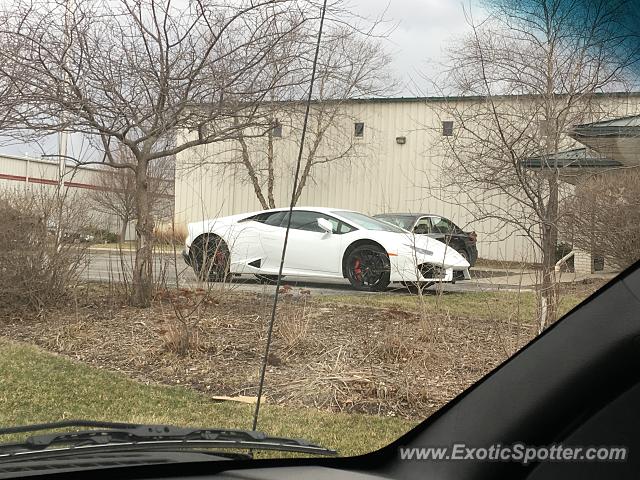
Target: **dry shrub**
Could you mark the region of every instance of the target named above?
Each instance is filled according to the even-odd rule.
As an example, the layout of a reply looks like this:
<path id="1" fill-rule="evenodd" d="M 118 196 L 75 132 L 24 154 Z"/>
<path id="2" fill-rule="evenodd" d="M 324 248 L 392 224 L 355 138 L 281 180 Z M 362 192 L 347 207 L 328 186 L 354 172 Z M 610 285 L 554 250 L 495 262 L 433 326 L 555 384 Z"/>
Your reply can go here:
<path id="1" fill-rule="evenodd" d="M 306 299 L 301 305 L 294 302 L 288 302 L 282 305 L 282 309 L 276 326 L 276 337 L 280 340 L 285 355 L 306 348 L 310 342 L 310 319 Z"/>
<path id="2" fill-rule="evenodd" d="M 625 268 L 640 258 L 640 167 L 598 175 L 576 186 L 575 196 L 565 203 L 563 219 L 561 226 L 562 236 L 575 247 L 601 255 L 612 264 L 620 268 Z"/>
<path id="3" fill-rule="evenodd" d="M 160 333 L 165 350 L 172 352 L 180 356 L 184 356 L 191 351 L 197 350 L 202 347 L 199 334 L 201 321 L 208 315 L 208 308 L 219 303 L 213 291 L 199 288 L 194 289 L 188 288 L 162 289 L 156 293 L 154 300 L 169 303 L 174 316 L 166 327 Z"/>
<path id="4" fill-rule="evenodd" d="M 76 202 L 77 198 L 68 198 L 62 204 L 50 195 L 42 192 L 24 192 L 15 190 L 0 192 L 0 288 L 0 304 L 28 307 L 37 310 L 56 304 L 65 298 L 71 287 L 76 285 L 83 267 L 86 248 L 81 244 L 71 240 L 81 228 L 83 223 L 82 202 Z"/>
<path id="5" fill-rule="evenodd" d="M 154 238 L 156 243 L 160 245 L 183 245 L 187 236 L 187 228 L 183 225 L 161 224 L 154 229 Z"/>
<path id="6" fill-rule="evenodd" d="M 406 361 L 412 353 L 415 342 L 410 338 L 412 333 L 416 328 L 415 324 L 409 324 L 405 322 L 393 322 L 386 325 L 382 332 L 380 337 L 381 349 L 381 358 L 392 363 L 396 363 Z"/>
<path id="7" fill-rule="evenodd" d="M 186 356 L 192 349 L 197 349 L 200 344 L 198 330 L 196 326 L 193 326 L 181 321 L 176 321 L 170 323 L 162 333 L 162 337 L 163 345 L 166 350 L 174 353 L 180 356 Z"/>

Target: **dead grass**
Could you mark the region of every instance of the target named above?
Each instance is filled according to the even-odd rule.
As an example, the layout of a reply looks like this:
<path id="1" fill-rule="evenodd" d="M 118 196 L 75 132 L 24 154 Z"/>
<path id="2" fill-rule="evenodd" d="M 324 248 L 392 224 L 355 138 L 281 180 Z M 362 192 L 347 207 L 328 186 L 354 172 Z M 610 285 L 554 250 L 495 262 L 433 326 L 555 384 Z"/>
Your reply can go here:
<path id="1" fill-rule="evenodd" d="M 311 323 L 310 312 L 310 308 L 306 299 L 303 299 L 300 305 L 290 302 L 284 304 L 284 308 L 282 308 L 278 323 L 275 326 L 275 335 L 281 342 L 283 349 L 282 355 L 288 356 L 294 352 L 307 348 L 312 344 L 312 340 L 309 335 Z"/>
<path id="2" fill-rule="evenodd" d="M 437 309 L 433 300 L 425 296 L 427 309 L 419 313 L 415 308 L 415 297 L 369 295 L 349 304 L 343 296 L 339 302 L 302 296 L 284 296 L 278 312 L 271 355 L 268 362 L 265 394 L 269 403 L 295 407 L 303 406 L 335 411 L 369 413 L 413 419 L 422 418 L 445 403 L 510 356 L 536 335 L 536 325 L 530 316 L 527 297 L 500 297 L 506 294 L 464 294 L 476 299 L 475 310 L 471 299 L 444 294 Z M 190 335 L 197 340 L 187 347 L 182 342 L 183 334 L 176 323 L 175 302 L 189 303 L 205 296 L 200 291 L 159 293 L 150 309 L 142 310 L 127 306 L 125 298 L 119 299 L 102 286 L 90 285 L 76 291 L 76 300 L 59 309 L 45 311 L 40 316 L 0 310 L 0 335 L 37 344 L 46 349 L 104 369 L 121 372 L 141 382 L 183 386 L 212 395 L 255 395 L 271 304 L 271 297 L 255 294 L 227 292 L 210 302 L 202 302 L 197 323 L 192 323 Z M 574 300 L 587 291 L 572 290 Z"/>
<path id="3" fill-rule="evenodd" d="M 172 387 L 144 384 L 132 380 L 129 375 L 91 367 L 79 362 L 46 352 L 39 348 L 0 338 L 0 424 L 8 426 L 47 422 L 71 418 L 140 423 L 171 424 L 182 426 L 235 428 L 244 429 L 251 428 L 253 406 L 235 402 L 213 401 L 209 395 L 196 392 L 191 388 Z M 259 429 L 275 436 L 302 438 L 336 450 L 342 455 L 354 455 L 366 453 L 388 444 L 414 426 L 415 422 L 394 418 L 385 418 L 367 415 L 343 415 L 333 412 L 327 413 L 308 408 L 287 408 L 266 404 L 261 409 Z M 260 457 L 282 456 L 276 452 L 255 452 Z"/>

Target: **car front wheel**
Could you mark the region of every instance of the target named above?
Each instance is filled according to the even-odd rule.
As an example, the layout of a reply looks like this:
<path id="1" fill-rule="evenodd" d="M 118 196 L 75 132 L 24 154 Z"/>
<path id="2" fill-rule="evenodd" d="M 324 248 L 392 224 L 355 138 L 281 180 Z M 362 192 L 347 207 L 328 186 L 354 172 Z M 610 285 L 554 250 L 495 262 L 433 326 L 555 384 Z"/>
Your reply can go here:
<path id="1" fill-rule="evenodd" d="M 351 284 L 356 290 L 365 291 L 382 291 L 386 289 L 390 282 L 390 262 L 387 253 L 377 245 L 370 244 L 358 246 L 348 253 L 345 263 L 345 267 L 346 275 Z"/>
<path id="2" fill-rule="evenodd" d="M 229 266 L 230 252 L 225 242 L 219 236 L 202 236 L 195 240 L 191 246 L 189 253 L 194 271 L 198 278 L 203 281 L 225 281 L 229 276 Z"/>

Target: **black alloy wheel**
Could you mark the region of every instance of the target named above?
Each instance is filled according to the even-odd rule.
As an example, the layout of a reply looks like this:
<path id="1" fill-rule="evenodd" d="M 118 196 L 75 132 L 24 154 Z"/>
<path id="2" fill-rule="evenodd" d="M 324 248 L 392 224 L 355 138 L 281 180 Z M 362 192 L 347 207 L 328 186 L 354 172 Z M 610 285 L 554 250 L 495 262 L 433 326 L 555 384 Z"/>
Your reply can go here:
<path id="1" fill-rule="evenodd" d="M 230 252 L 225 242 L 220 237 L 210 235 L 200 237 L 195 240 L 191 246 L 189 253 L 191 257 L 191 264 L 198 278 L 203 281 L 215 282 L 228 280 L 229 274 L 229 268 Z"/>
<path id="2" fill-rule="evenodd" d="M 370 244 L 359 246 L 353 249 L 347 256 L 345 265 L 347 278 L 355 289 L 361 291 L 382 291 L 386 289 L 390 282 L 390 262 L 387 253 L 377 245 Z"/>

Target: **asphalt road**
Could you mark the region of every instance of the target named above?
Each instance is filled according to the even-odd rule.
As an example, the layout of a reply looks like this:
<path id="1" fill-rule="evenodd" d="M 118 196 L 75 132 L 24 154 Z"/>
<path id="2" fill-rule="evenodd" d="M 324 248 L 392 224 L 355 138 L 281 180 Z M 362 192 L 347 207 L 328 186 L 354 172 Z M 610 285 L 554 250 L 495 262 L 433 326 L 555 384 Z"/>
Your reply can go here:
<path id="1" fill-rule="evenodd" d="M 121 283 L 130 276 L 131 269 L 133 262 L 133 252 L 124 252 L 122 256 L 116 251 L 90 249 L 83 275 L 86 280 L 93 281 Z M 157 282 L 165 282 L 169 286 L 176 286 L 176 278 L 178 286 L 196 286 L 198 282 L 191 268 L 186 265 L 178 252 L 176 262 L 172 254 L 155 255 L 154 274 Z M 334 280 L 320 279 L 316 281 L 312 279 L 295 277 L 286 277 L 284 283 L 290 285 L 296 289 L 309 290 L 312 295 L 341 295 L 348 294 L 371 295 L 371 292 L 358 292 L 351 287 L 346 279 L 338 279 Z M 527 286 L 519 287 L 518 283 L 501 276 L 490 278 L 484 277 L 460 282 L 453 284 L 443 284 L 443 291 L 490 291 L 529 290 Z M 233 277 L 231 288 L 246 291 L 250 291 L 268 294 L 273 291 L 274 285 L 260 283 L 253 275 Z M 386 293 L 399 295 L 408 294 L 407 289 L 399 284 L 391 284 Z M 432 286 L 428 290 L 434 290 L 441 287 Z"/>

